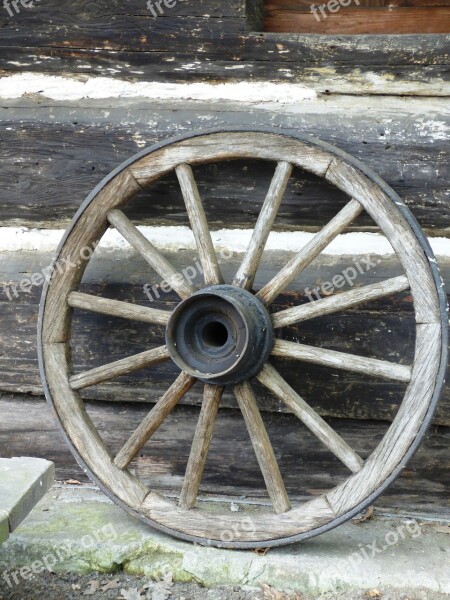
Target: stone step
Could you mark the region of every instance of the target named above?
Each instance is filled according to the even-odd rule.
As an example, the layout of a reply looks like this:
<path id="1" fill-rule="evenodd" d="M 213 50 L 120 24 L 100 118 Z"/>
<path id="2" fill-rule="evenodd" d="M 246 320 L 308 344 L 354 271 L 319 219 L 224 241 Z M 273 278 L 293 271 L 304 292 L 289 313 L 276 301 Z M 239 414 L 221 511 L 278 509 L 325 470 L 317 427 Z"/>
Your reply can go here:
<path id="1" fill-rule="evenodd" d="M 63 581 L 64 574 L 101 576 L 99 574 L 134 575 L 160 581 L 166 572 L 174 582 L 198 583 L 207 588 L 222 586 L 238 586 L 260 590 L 265 584 L 280 590 L 295 590 L 305 597 L 331 593 L 333 598 L 342 598 L 340 591 L 379 589 L 385 599 L 391 598 L 385 591 L 395 589 L 394 599 L 411 597 L 417 600 L 438 600 L 436 594 L 450 594 L 450 573 L 449 569 L 450 543 L 448 522 L 434 520 L 432 515 L 384 515 L 376 510 L 372 517 L 363 522 L 351 521 L 321 536 L 285 547 L 273 548 L 264 555 L 251 551 L 236 551 L 199 546 L 178 540 L 145 525 L 126 513 L 92 486 L 67 486 L 55 485 L 39 505 L 0 549 L 0 599 L 4 590 L 7 598 L 12 598 L 11 592 L 38 575 L 57 573 L 52 581 Z M 229 597 L 220 591 L 208 597 L 224 600 Z M 229 501 L 218 510 L 232 510 Z M 355 592 L 350 598 L 364 597 Z"/>
<path id="2" fill-rule="evenodd" d="M 46 460 L 27 457 L 8 458 L 0 458 L 0 544 L 8 539 L 10 533 L 16 529 L 34 507 L 43 497 L 53 484 L 55 475 L 54 464 Z"/>

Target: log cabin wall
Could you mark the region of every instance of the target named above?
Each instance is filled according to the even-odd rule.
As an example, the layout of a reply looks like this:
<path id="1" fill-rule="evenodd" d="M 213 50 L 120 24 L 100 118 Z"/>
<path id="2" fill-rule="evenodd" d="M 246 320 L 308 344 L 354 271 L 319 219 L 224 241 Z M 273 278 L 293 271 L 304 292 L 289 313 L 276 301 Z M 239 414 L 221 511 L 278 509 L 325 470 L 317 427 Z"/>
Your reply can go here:
<path id="1" fill-rule="evenodd" d="M 0 8 L 0 142 L 0 382 L 2 417 L 0 442 L 11 454 L 32 451 L 57 457 L 62 451 L 52 428 L 36 433 L 43 405 L 35 342 L 40 285 L 14 296 L 14 285 L 48 265 L 59 238 L 87 194 L 113 168 L 144 147 L 168 137 L 197 129 L 226 126 L 265 127 L 308 134 L 341 147 L 371 167 L 401 195 L 431 239 L 446 281 L 450 279 L 448 124 L 449 7 L 446 2 L 400 2 L 392 16 L 397 25 L 401 9 L 403 30 L 370 36 L 354 25 L 344 6 L 323 30 L 316 30 L 305 2 L 241 0 L 177 0 L 160 12 L 144 0 L 36 2 L 30 8 Z M 291 339 L 347 351 L 357 339 L 360 354 L 402 363 L 410 362 L 414 333 L 410 298 L 406 295 L 288 330 Z M 284 364 L 284 374 L 322 415 L 341 421 L 350 439 L 359 439 L 366 424 L 376 436 L 395 415 L 403 387 L 311 366 L 298 371 Z M 272 174 L 251 161 L 195 170 L 208 215 L 216 231 L 229 230 L 224 244 L 236 250 L 224 268 L 230 277 L 245 246 L 245 230 L 255 222 Z M 346 197 L 318 179 L 295 172 L 277 222 L 279 236 L 266 255 L 259 284 L 288 259 L 294 229 L 300 241 L 319 229 L 342 207 Z M 370 254 L 382 262 L 358 280 L 358 286 L 397 274 L 400 267 L 381 243 L 374 243 L 375 223 L 363 218 L 351 228 L 342 249 L 324 254 L 279 302 L 280 306 L 307 300 L 303 288 L 319 286 L 347 268 L 355 248 L 362 258 Z M 147 330 L 109 318 L 79 313 L 76 317 L 75 357 L 77 368 L 110 362 L 162 340 L 162 329 L 149 338 Z M 99 252 L 83 283 L 85 291 L 147 303 L 142 287 L 152 278 L 140 259 L 125 247 L 116 246 Z M 185 247 L 173 241 L 173 228 L 188 225 L 174 179 L 168 178 L 135 200 L 128 213 L 135 223 L 162 233 L 164 249 L 180 268 L 190 263 Z M 128 404 L 152 402 L 174 376 L 170 368 L 160 368 L 88 390 L 100 420 L 109 401 L 116 401 L 116 415 L 129 411 Z M 449 475 L 449 458 L 440 440 L 439 455 L 426 448 L 427 464 L 441 483 Z M 444 439 L 450 422 L 450 396 L 447 389 L 434 421 Z M 269 395 L 261 395 L 261 405 L 274 420 L 282 407 Z M 432 32 L 417 25 L 425 8 L 436 11 Z M 174 295 L 154 299 L 154 306 L 175 303 Z M 200 402 L 195 390 L 186 399 L 187 405 Z M 61 476 L 70 470 L 70 459 L 64 459 Z M 232 411 L 234 403 L 227 395 L 223 401 Z M 361 9 L 374 9 L 373 4 L 361 2 Z M 423 489 L 422 474 L 413 484 Z M 179 470 L 169 461 L 168 472 Z M 430 484 L 431 494 L 443 495 Z"/>

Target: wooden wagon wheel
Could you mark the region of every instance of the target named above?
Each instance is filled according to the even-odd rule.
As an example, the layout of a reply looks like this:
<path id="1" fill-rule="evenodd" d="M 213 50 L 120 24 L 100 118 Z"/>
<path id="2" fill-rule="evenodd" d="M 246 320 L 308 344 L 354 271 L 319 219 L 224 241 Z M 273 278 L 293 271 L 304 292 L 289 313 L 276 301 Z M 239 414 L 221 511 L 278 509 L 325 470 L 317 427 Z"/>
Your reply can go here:
<path id="1" fill-rule="evenodd" d="M 413 217 L 390 187 L 349 155 L 317 140 L 267 130 L 249 131 L 230 129 L 198 133 L 168 141 L 143 151 L 111 173 L 86 199 L 60 244 L 55 261 L 65 268 L 55 268 L 42 297 L 39 325 L 39 348 L 41 373 L 46 392 L 71 450 L 93 480 L 118 504 L 150 525 L 183 539 L 220 546 L 244 548 L 278 545 L 311 537 L 335 527 L 364 509 L 392 482 L 415 451 L 430 422 L 443 384 L 446 361 L 447 320 L 445 295 L 432 250 Z M 270 355 L 310 362 L 408 384 L 400 409 L 380 444 L 365 461 L 293 390 L 270 363 Z M 413 297 L 416 323 L 416 342 L 414 364 L 407 366 L 280 340 L 275 335 L 280 327 L 334 312 L 409 289 Z M 190 165 L 234 159 L 256 159 L 275 162 L 275 173 L 245 255 L 231 285 L 224 284 L 200 197 Z M 333 239 L 366 210 L 387 237 L 402 264 L 405 275 L 271 314 L 269 309 L 274 299 Z M 211 513 L 195 504 L 224 385 L 231 385 L 247 426 L 273 507 L 251 515 L 251 526 L 242 526 L 243 513 Z M 288 407 L 334 455 L 349 468 L 349 478 L 327 493 L 307 502 L 291 505 L 249 379 L 255 377 Z M 254 277 L 294 165 L 313 173 L 342 189 L 350 198 L 346 206 L 257 293 L 251 293 Z M 110 225 L 116 228 L 163 279 L 167 280 L 182 300 L 173 313 L 83 294 L 77 290 L 91 254 L 84 251 L 99 241 Z M 182 371 L 116 456 L 111 456 L 88 415 L 80 395 L 82 389 L 166 360 L 173 360 Z M 205 288 L 197 292 L 120 210 L 137 192 L 174 170 L 179 180 L 204 273 Z M 196 380 L 204 381 L 204 397 L 179 501 L 171 501 L 148 488 L 126 468 Z M 166 326 L 166 345 L 81 373 L 73 374 L 70 348 L 72 308 L 80 309 Z"/>

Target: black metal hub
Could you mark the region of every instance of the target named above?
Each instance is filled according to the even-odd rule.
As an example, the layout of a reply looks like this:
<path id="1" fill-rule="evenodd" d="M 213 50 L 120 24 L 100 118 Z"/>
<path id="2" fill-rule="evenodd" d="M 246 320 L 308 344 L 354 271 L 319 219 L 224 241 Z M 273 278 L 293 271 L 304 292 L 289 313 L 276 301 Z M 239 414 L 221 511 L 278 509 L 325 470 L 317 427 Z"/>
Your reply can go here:
<path id="1" fill-rule="evenodd" d="M 170 318 L 166 332 L 166 343 L 172 359 L 181 369 L 206 382 L 219 385 L 235 384 L 250 378 L 257 374 L 266 362 L 273 347 L 274 341 L 272 323 L 269 314 L 260 300 L 245 290 L 227 285 L 216 285 L 204 289 L 180 303 Z"/>

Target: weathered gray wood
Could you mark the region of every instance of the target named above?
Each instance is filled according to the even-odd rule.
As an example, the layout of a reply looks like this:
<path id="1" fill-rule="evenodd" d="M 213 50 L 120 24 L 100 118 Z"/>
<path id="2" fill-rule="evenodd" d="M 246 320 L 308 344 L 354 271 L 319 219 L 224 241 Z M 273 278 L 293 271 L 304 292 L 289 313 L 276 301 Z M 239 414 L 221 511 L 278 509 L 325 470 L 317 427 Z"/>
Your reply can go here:
<path id="1" fill-rule="evenodd" d="M 336 456 L 354 473 L 358 473 L 364 462 L 358 455 L 306 402 L 296 393 L 268 362 L 256 378 L 286 404 L 289 408 L 314 434 L 332 453 Z"/>
<path id="2" fill-rule="evenodd" d="M 112 208 L 119 206 L 135 195 L 141 188 L 126 169 L 112 179 L 98 194 L 96 198 L 98 204 L 90 205 L 79 218 L 77 228 L 70 233 L 63 248 L 58 257 L 59 269 L 55 269 L 50 280 L 51 284 L 46 300 L 44 321 L 42 335 L 43 342 L 62 343 L 69 341 L 71 332 L 70 325 L 71 310 L 67 303 L 67 296 L 78 287 L 90 258 L 91 254 L 99 240 L 108 228 L 106 213 Z M 84 253 L 86 249 L 90 250 L 88 259 Z M 75 267 L 67 268 L 73 263 Z M 98 211 L 97 206 L 103 207 Z"/>
<path id="3" fill-rule="evenodd" d="M 202 498 L 227 497 L 238 503 L 254 498 L 260 504 L 267 499 L 267 491 L 240 411 L 235 409 L 219 411 L 200 492 Z M 3 394 L 0 397 L 0 446 L 5 456 L 31 455 L 49 459 L 55 463 L 57 480 L 77 479 L 83 482 L 89 481 L 88 476 L 76 462 L 62 436 L 50 409 L 43 398 L 32 398 L 28 396 Z M 272 413 L 266 420 L 269 434 L 285 475 L 286 488 L 293 503 L 308 500 L 342 482 L 347 474 L 347 468 L 323 445 L 315 442 L 315 438 L 292 413 Z M 388 488 L 376 504 L 379 509 L 413 516 L 419 511 L 433 517 L 450 518 L 447 491 L 450 485 L 450 427 L 433 427 L 402 476 Z M 146 486 L 175 497 L 179 495 L 186 468 L 186 463 L 198 421 L 199 408 L 178 405 L 154 435 L 150 444 L 142 449 L 131 467 Z M 104 442 L 114 455 L 149 412 L 146 404 L 87 402 L 87 409 L 95 425 L 100 428 Z M 369 457 L 387 430 L 388 425 L 384 422 L 351 420 L 331 417 L 327 422 L 364 458 Z"/>
<path id="4" fill-rule="evenodd" d="M 191 509 L 195 504 L 204 470 L 219 407 L 223 392 L 223 388 L 216 386 L 205 384 L 203 401 L 190 453 L 179 501 L 180 508 L 185 509 Z"/>
<path id="5" fill-rule="evenodd" d="M 327 347 L 337 351 L 356 353 L 410 365 L 413 360 L 415 326 L 411 295 L 401 294 L 360 308 L 307 321 L 282 331 L 285 338 L 305 344 Z M 301 369 L 292 370 L 292 362 L 279 359 L 276 366 L 292 387 L 300 392 L 321 416 L 391 421 L 395 416 L 404 393 L 403 384 L 375 379 L 344 371 L 333 372 L 323 367 L 304 362 Z M 40 289 L 35 287 L 30 294 L 21 294 L 17 300 L 0 302 L 0 387 L 5 391 L 42 394 L 36 355 L 36 323 Z M 164 330 L 160 327 L 149 327 L 94 313 L 76 311 L 73 329 L 73 356 L 75 372 L 85 371 L 99 364 L 103 364 L 164 344 Z M 125 402 L 153 402 L 166 390 L 177 374 L 168 361 L 155 369 L 140 371 L 117 380 L 84 389 L 83 397 L 95 400 L 119 400 Z M 109 263 L 103 267 L 99 265 L 92 274 L 100 284 L 84 283 L 82 290 L 96 296 L 104 296 L 138 304 L 148 301 L 142 292 L 147 264 L 142 260 L 139 268 L 145 272 L 140 284 L 111 283 Z M 342 259 L 336 263 L 316 265 L 306 271 L 302 286 L 315 281 L 329 281 L 349 265 Z M 270 412 L 287 411 L 286 407 L 267 392 L 266 388 L 261 388 L 258 398 L 261 410 Z M 273 310 L 281 310 L 293 305 L 304 305 L 309 300 L 299 290 L 279 298 Z M 450 424 L 450 389 L 446 388 L 435 417 L 435 424 Z M 125 275 L 117 274 L 117 281 L 132 279 L 137 282 L 140 273 L 133 268 L 134 261 L 122 262 Z M 156 309 L 174 307 L 179 297 L 173 292 L 153 303 Z M 23 262 L 26 272 L 36 272 L 52 259 L 49 255 L 42 263 Z M 201 404 L 202 396 L 195 388 L 183 399 L 183 403 Z M 360 282 L 374 283 L 381 274 L 371 270 Z M 224 407 L 236 406 L 233 395 L 226 391 L 222 403 Z M 392 277 L 400 272 L 394 267 L 382 272 L 382 279 Z M 234 264 L 228 273 L 229 282 L 239 264 Z"/>
<path id="6" fill-rule="evenodd" d="M 157 348 L 98 367 L 85 372 L 74 375 L 70 377 L 70 387 L 74 390 L 78 390 L 119 377 L 126 374 L 155 365 L 170 358 L 169 352 L 165 346 L 161 346 Z"/>
<path id="7" fill-rule="evenodd" d="M 197 380 L 186 373 L 182 372 L 165 394 L 161 398 L 118 453 L 114 460 L 114 464 L 121 469 L 125 469 L 170 413 L 179 401 L 194 384 Z"/>
<path id="8" fill-rule="evenodd" d="M 244 131 L 222 132 L 206 134 L 200 138 L 189 138 L 176 142 L 169 146 L 155 151 L 141 158 L 129 167 L 131 173 L 142 187 L 147 187 L 176 168 L 179 164 L 188 163 L 192 166 L 207 163 L 216 163 L 229 160 L 250 159 L 278 162 L 281 158 L 317 176 L 324 177 L 333 159 L 332 155 L 318 146 L 309 143 L 294 139 L 287 135 Z"/>
<path id="9" fill-rule="evenodd" d="M 67 372 L 69 368 L 70 352 L 67 344 L 52 344 L 43 346 L 45 372 L 49 382 L 49 387 L 53 400 L 52 405 L 67 437 L 75 447 L 90 471 L 95 473 L 101 482 L 114 491 L 115 495 L 128 505 L 136 509 L 140 507 L 143 500 L 148 493 L 148 489 L 134 475 L 119 469 L 113 464 L 111 456 L 85 408 L 80 396 L 68 384 Z"/>
<path id="10" fill-rule="evenodd" d="M 274 452 L 251 387 L 248 382 L 244 382 L 234 387 L 234 392 L 245 421 L 260 468 L 264 478 L 269 495 L 271 499 L 274 510 L 278 514 L 287 512 L 290 508 L 290 503 Z"/>
<path id="11" fill-rule="evenodd" d="M 342 514 L 350 508 L 357 505 L 360 501 L 374 490 L 401 462 L 404 454 L 414 439 L 427 411 L 426 399 L 433 391 L 436 384 L 436 378 L 439 367 L 440 324 L 424 324 L 417 326 L 416 355 L 413 368 L 412 378 L 403 402 L 395 419 L 382 441 L 366 462 L 361 471 L 327 494 L 327 499 L 336 514 Z"/>
<path id="12" fill-rule="evenodd" d="M 375 377 L 379 377 L 391 380 L 405 382 L 409 382 L 411 378 L 411 367 L 359 356 L 296 343 L 278 339 L 276 340 L 272 355 L 277 357 L 295 359 L 307 362 L 311 362 L 333 368 L 353 371 L 359 373 Z"/>
<path id="13" fill-rule="evenodd" d="M 230 512 L 221 511 L 213 512 L 197 509 L 186 511 L 174 506 L 172 502 L 153 492 L 147 496 L 142 506 L 142 511 L 149 517 L 170 528 L 206 539 L 227 542 L 249 541 L 254 542 L 263 541 L 291 535 L 296 531 L 308 531 L 325 523 L 333 517 L 332 511 L 324 498 L 319 497 L 304 503 L 294 509 L 280 515 L 270 514 L 266 510 L 243 513 L 237 515 Z"/>
<path id="14" fill-rule="evenodd" d="M 191 167 L 186 164 L 182 164 L 175 169 L 185 202 L 192 230 L 193 231 L 203 270 L 203 276 L 206 285 L 214 285 L 223 283 L 223 279 L 218 262 L 207 221 L 198 189 Z"/>
<path id="15" fill-rule="evenodd" d="M 161 276 L 162 280 L 167 282 L 179 295 L 183 299 L 189 297 L 195 290 L 186 280 L 182 274 L 177 272 L 173 266 L 155 247 L 131 222 L 120 210 L 115 210 L 108 213 L 108 220 L 121 234 L 141 255 L 157 273 Z"/>
<path id="16" fill-rule="evenodd" d="M 407 274 L 413 296 L 417 323 L 438 323 L 440 319 L 440 310 L 436 293 L 434 280 L 424 250 L 418 245 L 416 237 L 403 215 L 398 211 L 392 211 L 392 198 L 382 189 L 355 167 L 346 163 L 342 159 L 335 158 L 327 171 L 325 178 L 350 195 L 358 200 L 378 224 L 399 257 Z"/>
<path id="17" fill-rule="evenodd" d="M 292 173 L 293 168 L 292 164 L 282 161 L 277 164 L 275 173 L 272 179 L 270 187 L 256 224 L 244 258 L 233 280 L 233 284 L 248 290 L 252 288 L 265 246 L 276 217 L 290 178 Z"/>
<path id="18" fill-rule="evenodd" d="M 167 325 L 170 317 L 170 312 L 152 308 L 100 297 L 78 292 L 72 292 L 68 298 L 68 303 L 70 307 L 131 320 L 153 324 Z"/>
<path id="19" fill-rule="evenodd" d="M 309 254 L 310 261 L 365 207 L 390 240 L 392 235 L 394 244 L 411 285 L 418 323 L 425 319 L 436 319 L 429 330 L 418 329 L 418 344 L 413 370 L 406 366 L 321 348 L 276 340 L 273 356 L 299 358 L 307 362 L 410 383 L 407 393 L 415 386 L 414 375 L 422 368 L 421 335 L 425 337 L 430 350 L 429 359 L 437 370 L 439 366 L 441 340 L 438 316 L 439 301 L 424 250 L 392 197 L 375 178 L 371 179 L 333 154 L 327 148 L 308 140 L 302 142 L 284 135 L 272 135 L 264 133 L 233 132 L 229 133 L 210 133 L 202 137 L 182 140 L 143 156 L 126 168 L 141 187 L 149 186 L 182 163 L 195 164 L 255 156 L 262 160 L 283 161 L 329 179 L 353 199 L 314 239 Z M 279 539 L 283 535 L 292 535 L 334 521 L 341 512 L 337 503 L 322 497 L 304 505 L 291 507 L 275 454 L 250 384 L 244 381 L 234 388 L 275 513 L 262 516 L 257 539 Z M 125 468 L 196 380 L 183 373 L 129 439 L 119 453 L 113 466 Z M 216 523 L 213 531 L 204 529 L 209 517 L 203 510 L 193 509 L 184 523 L 180 513 L 187 513 L 172 503 L 151 492 L 139 508 L 139 512 L 178 532 L 189 532 L 195 535 L 201 525 L 205 537 L 216 539 L 220 532 Z M 316 417 L 315 425 L 322 439 L 328 434 L 327 444 L 358 475 L 368 467 L 350 454 L 342 440 L 324 429 Z M 419 269 L 425 277 L 425 285 L 429 298 L 418 293 L 413 263 L 396 241 L 403 230 L 407 241 L 406 246 L 422 258 Z M 136 362 L 136 357 L 99 368 L 79 376 L 91 384 L 102 380 L 106 371 L 114 374 Z M 47 378 L 52 378 L 51 396 L 58 394 L 58 403 L 62 398 L 58 377 L 66 378 L 71 368 L 68 355 L 64 356 L 66 365 L 57 378 L 53 369 L 47 370 L 48 343 L 42 349 Z M 430 405 L 433 389 L 429 386 L 417 400 L 423 415 Z M 134 234 L 137 230 L 121 212 L 112 211 Z M 75 272 L 64 282 L 71 292 L 71 284 L 78 283 L 81 270 Z M 109 470 L 105 488 L 115 495 L 115 485 Z M 401 449 L 394 467 L 405 457 L 404 440 L 397 442 Z M 219 522 L 236 522 L 234 516 L 218 514 Z M 277 379 L 277 391 L 286 393 L 288 388 Z M 68 330 L 70 315 L 62 308 L 64 322 Z M 79 438 L 69 435 L 70 441 L 78 451 Z M 105 219 L 105 207 L 99 203 L 98 210 L 101 219 Z M 238 539 L 251 540 L 255 539 L 245 531 Z M 417 433 L 410 431 L 409 445 Z M 77 221 L 71 234 L 81 226 Z M 148 351 L 137 359 L 148 358 Z M 61 274 L 53 274 L 56 283 Z M 97 197 L 89 208 L 98 204 Z M 166 525 L 169 514 L 172 522 Z M 406 429 L 402 436 L 408 437 Z"/>
<path id="20" fill-rule="evenodd" d="M 300 271 L 306 268 L 332 241 L 339 234 L 362 212 L 362 206 L 356 200 L 352 200 L 294 257 L 294 258 L 286 264 L 278 274 L 259 291 L 257 295 L 265 305 L 269 305 L 284 290 Z"/>
<path id="21" fill-rule="evenodd" d="M 219 102 L 177 101 L 170 102 L 118 99 L 108 106 L 108 125 L 104 119 L 104 102 L 100 100 L 82 100 L 68 103 L 47 100 L 37 105 L 28 99 L 2 100 L 0 115 L 2 122 L 2 170 L 0 174 L 0 193 L 2 198 L 1 225 L 65 229 L 82 201 L 106 174 L 141 148 L 172 135 L 173 130 L 180 132 L 204 127 L 206 121 L 215 128 L 224 125 L 268 126 L 291 129 L 323 139 L 349 152 L 373 169 L 399 193 L 428 234 L 446 236 L 450 221 L 450 208 L 447 200 L 450 176 L 445 159 L 446 152 L 444 130 L 447 118 L 445 101 L 436 99 L 429 101 L 408 96 L 400 99 L 390 96 L 383 97 L 383 116 L 381 123 L 378 111 L 379 103 L 373 96 L 362 96 L 355 104 L 354 96 L 334 96 L 331 104 L 325 96 L 302 102 L 301 113 L 294 104 L 263 104 L 255 111 L 246 104 L 224 100 Z M 201 190 L 208 221 L 214 230 L 228 227 L 249 227 L 255 223 L 273 174 L 258 162 L 248 161 L 196 168 L 196 179 Z M 343 206 L 346 196 L 329 183 L 295 169 L 275 224 L 278 230 L 290 228 L 317 231 Z M 135 224 L 168 224 L 189 225 L 176 178 L 170 177 L 152 189 L 140 193 L 126 213 Z M 374 230 L 374 222 L 364 214 L 351 226 L 352 230 Z M 61 177 L 64 177 L 65 194 L 61 194 Z M 154 114 L 154 120 L 148 121 L 148 113 Z"/>
<path id="22" fill-rule="evenodd" d="M 415 331 L 412 295 L 403 293 L 350 310 L 303 322 L 282 332 L 282 337 L 305 344 L 321 346 L 341 351 L 412 365 Z M 292 387 L 300 392 L 321 416 L 390 420 L 394 418 L 403 395 L 403 384 L 377 380 L 342 371 L 333 373 L 327 368 L 304 363 L 301 370 L 292 370 L 290 361 L 279 360 L 276 367 Z M 36 287 L 11 302 L 4 295 L 0 305 L 0 382 L 3 390 L 42 394 L 36 355 L 36 321 L 41 288 Z M 75 311 L 73 347 L 75 372 L 80 372 L 165 343 L 163 327 L 152 327 L 99 314 Z M 142 286 L 148 281 L 147 264 L 137 254 L 124 261 L 122 254 L 108 253 L 100 261 L 94 256 L 81 288 L 83 292 L 162 309 L 175 307 L 179 299 L 173 292 L 149 303 Z M 83 396 L 92 399 L 119 399 L 125 402 L 152 402 L 165 391 L 177 374 L 167 363 L 154 369 L 140 371 L 116 381 L 85 389 Z M 348 257 L 341 256 L 331 261 L 326 257 L 314 263 L 296 280 L 289 293 L 279 298 L 272 308 L 277 311 L 309 302 L 302 289 L 330 281 L 349 266 Z M 24 275 L 18 272 L 35 273 L 51 263 L 51 254 L 13 252 L 2 256 L 1 270 L 4 283 L 14 278 L 20 280 Z M 383 258 L 382 264 L 357 279 L 354 286 L 370 284 L 400 275 L 402 270 L 396 260 Z M 271 277 L 288 260 L 289 254 L 270 254 L 270 263 L 266 259 L 258 275 L 257 288 Z M 262 388 L 258 398 L 262 411 L 283 411 L 287 408 Z M 435 417 L 435 424 L 449 424 L 450 389 L 446 388 Z M 191 254 L 180 252 L 167 256 L 179 270 L 189 261 Z M 238 267 L 241 254 L 235 260 L 223 264 L 226 280 L 231 281 Z M 193 389 L 182 402 L 200 404 L 202 395 Z M 225 392 L 223 406 L 236 405 L 231 393 Z M 450 280 L 445 260 L 440 265 L 444 281 Z"/>
<path id="23" fill-rule="evenodd" d="M 321 299 L 305 305 L 298 306 L 272 314 L 273 327 L 278 328 L 299 323 L 306 320 L 322 316 L 351 308 L 360 304 L 385 297 L 395 293 L 406 291 L 409 287 L 408 279 L 404 276 L 400 276 L 379 283 L 361 287 L 326 298 Z"/>
<path id="24" fill-rule="evenodd" d="M 21 12 L 20 19 L 11 19 L 4 10 L 2 28 L 2 47 L 0 67 L 8 72 L 33 70 L 43 72 L 94 74 L 147 81 L 216 81 L 233 80 L 290 81 L 316 87 L 319 93 L 336 92 L 366 94 L 370 91 L 384 95 L 396 93 L 444 93 L 442 72 L 446 65 L 448 49 L 448 36 L 427 35 L 379 36 L 333 36 L 282 34 L 264 34 L 260 8 L 242 0 L 224 3 L 216 0 L 204 0 L 193 3 L 181 2 L 157 18 L 153 18 L 145 3 L 132 0 L 125 7 L 117 2 L 84 5 L 81 12 L 67 0 L 55 12 L 44 6 Z M 326 27 L 332 16 L 318 24 Z"/>

